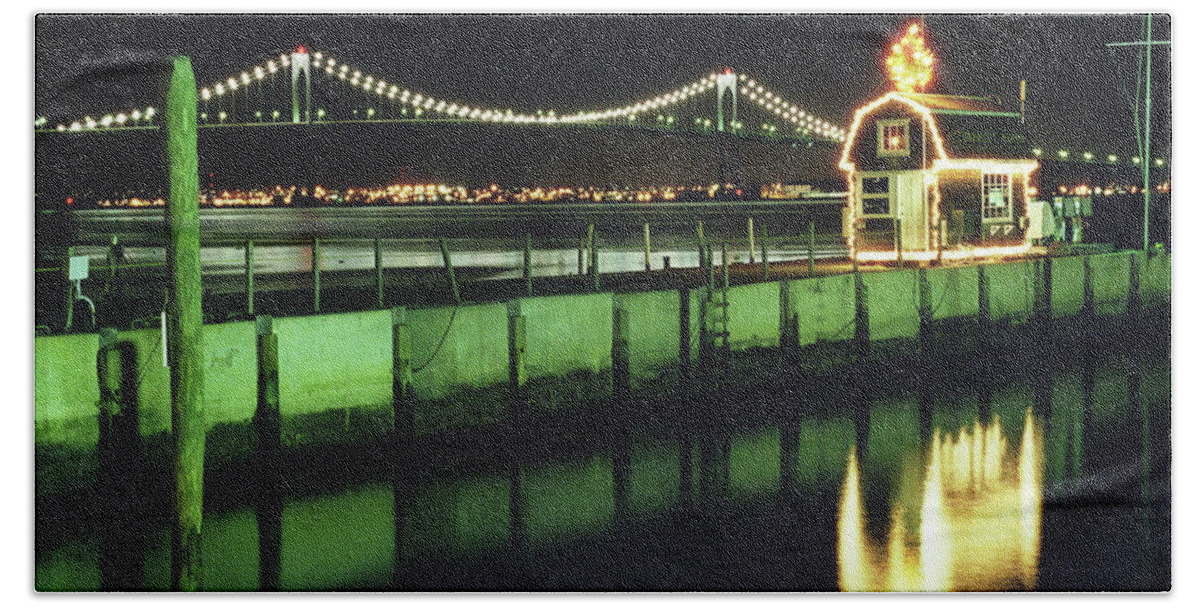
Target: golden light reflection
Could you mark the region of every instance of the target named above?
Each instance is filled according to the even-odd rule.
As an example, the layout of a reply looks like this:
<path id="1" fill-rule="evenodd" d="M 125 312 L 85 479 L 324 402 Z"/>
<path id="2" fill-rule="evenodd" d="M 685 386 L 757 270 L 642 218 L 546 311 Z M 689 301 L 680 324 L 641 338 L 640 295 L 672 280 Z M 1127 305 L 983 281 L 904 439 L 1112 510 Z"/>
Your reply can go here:
<path id="1" fill-rule="evenodd" d="M 861 500 L 858 466 L 855 448 L 852 446 L 848 459 L 846 476 L 841 497 L 838 524 L 838 538 L 837 555 L 839 570 L 839 585 L 842 590 L 853 591 L 867 591 L 872 589 L 871 572 L 873 567 L 867 562 L 869 551 L 866 545 L 865 525 Z"/>
<path id="2" fill-rule="evenodd" d="M 839 584 L 844 591 L 929 591 L 1031 589 L 1036 588 L 1042 513 L 1041 445 L 1031 412 L 1027 409 L 1017 454 L 1009 453 L 1009 444 L 997 416 L 986 427 L 978 421 L 953 433 L 934 430 L 924 467 L 920 519 L 915 536 L 906 524 L 904 506 L 897 501 L 890 508 L 891 522 L 887 542 L 876 550 L 864 527 L 865 514 L 857 458 L 853 447 L 848 458 L 838 522 L 838 550 Z"/>

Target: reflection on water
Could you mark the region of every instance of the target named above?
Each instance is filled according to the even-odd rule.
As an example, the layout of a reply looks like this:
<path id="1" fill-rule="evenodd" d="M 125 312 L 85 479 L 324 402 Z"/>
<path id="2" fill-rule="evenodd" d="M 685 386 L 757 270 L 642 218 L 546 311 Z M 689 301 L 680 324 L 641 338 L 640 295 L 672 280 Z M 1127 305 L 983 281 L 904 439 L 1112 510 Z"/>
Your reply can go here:
<path id="1" fill-rule="evenodd" d="M 250 503 L 205 513 L 204 584 L 210 590 L 258 589 L 261 560 L 277 559 L 280 589 L 292 590 L 435 588 L 733 589 L 836 589 L 871 591 L 1164 588 L 1169 579 L 1169 361 L 1151 356 L 1130 368 L 1106 358 L 1089 371 L 1073 366 L 1051 371 L 1040 384 L 1015 375 L 984 394 L 968 382 L 919 398 L 904 390 L 872 396 L 866 407 L 827 407 L 764 395 L 764 408 L 713 422 L 682 424 L 679 432 L 633 423 L 621 440 L 581 434 L 591 443 L 559 451 L 543 445 L 529 455 L 457 467 L 461 453 L 476 454 L 474 444 L 437 452 L 429 458 L 449 459 L 441 468 L 408 478 L 412 486 L 399 495 L 387 471 L 342 485 L 303 486 L 283 497 L 276 557 L 259 553 L 265 529 Z M 101 588 L 102 539 L 94 527 L 38 547 L 35 570 L 37 589 L 92 590 Z M 170 547 L 167 521 L 154 519 L 136 580 L 146 589 L 166 589 L 169 581 Z M 38 538 L 58 522 L 39 520 Z"/>
<path id="2" fill-rule="evenodd" d="M 905 506 L 898 501 L 889 506 L 890 524 L 886 544 L 876 543 L 866 531 L 866 518 L 856 449 L 852 447 L 848 455 L 837 525 L 839 587 L 845 591 L 926 591 L 1032 589 L 1036 587 L 1038 554 L 1040 545 L 1042 480 L 1039 471 L 1041 449 L 1031 410 L 1027 408 L 1017 455 L 1010 454 L 998 414 L 986 429 L 979 422 L 960 428 L 956 436 L 934 429 L 924 469 L 919 525 L 915 531 L 907 525 Z"/>

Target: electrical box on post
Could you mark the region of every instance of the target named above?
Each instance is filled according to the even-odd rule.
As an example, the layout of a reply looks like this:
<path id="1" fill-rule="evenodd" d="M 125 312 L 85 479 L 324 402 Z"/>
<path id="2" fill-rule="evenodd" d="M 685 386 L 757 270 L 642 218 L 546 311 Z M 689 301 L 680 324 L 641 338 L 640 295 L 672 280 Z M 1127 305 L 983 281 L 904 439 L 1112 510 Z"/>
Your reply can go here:
<path id="1" fill-rule="evenodd" d="M 68 277 L 69 281 L 80 281 L 88 278 L 89 270 L 89 258 L 86 256 L 71 256 L 69 260 Z"/>

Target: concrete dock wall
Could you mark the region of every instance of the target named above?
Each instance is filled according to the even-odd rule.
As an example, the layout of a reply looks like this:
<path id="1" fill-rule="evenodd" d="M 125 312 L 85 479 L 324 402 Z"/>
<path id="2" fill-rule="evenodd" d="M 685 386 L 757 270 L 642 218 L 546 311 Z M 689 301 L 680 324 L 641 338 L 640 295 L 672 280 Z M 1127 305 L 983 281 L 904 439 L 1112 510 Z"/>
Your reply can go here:
<path id="1" fill-rule="evenodd" d="M 678 370 L 680 349 L 680 293 L 673 291 L 616 294 L 614 298 L 615 306 L 624 312 L 627 325 L 625 336 L 629 346 L 631 385 L 633 390 L 639 392 L 655 386 L 659 380 L 669 377 Z"/>
<path id="2" fill-rule="evenodd" d="M 868 314 L 869 336 L 872 341 L 880 341 L 901 338 L 914 338 L 918 335 L 919 325 L 918 307 L 919 297 L 917 270 L 900 270 L 893 272 L 869 273 L 863 275 L 863 281 L 867 291 L 866 296 Z"/>
<path id="3" fill-rule="evenodd" d="M 979 294 L 977 270 L 971 267 L 946 268 L 931 268 L 927 270 L 927 279 L 930 285 L 930 301 L 933 321 L 974 316 L 978 314 Z"/>
<path id="4" fill-rule="evenodd" d="M 821 342 L 835 342 L 853 339 L 854 333 L 855 307 L 855 290 L 853 275 L 837 275 L 827 277 L 789 281 L 788 293 L 791 301 L 788 309 L 798 314 L 798 346 L 806 346 Z"/>
<path id="5" fill-rule="evenodd" d="M 606 396 L 611 386 L 614 307 L 625 311 L 634 392 L 670 390 L 679 366 L 680 291 L 609 293 L 521 298 L 511 307 L 526 318 L 526 364 L 532 400 L 540 407 L 565 407 Z M 337 410 L 391 407 L 391 314 L 389 310 L 278 319 L 281 413 L 285 419 Z M 418 418 L 435 420 L 434 427 L 493 419 L 505 405 L 508 376 L 508 304 L 498 303 L 408 311 L 413 345 L 413 390 L 418 399 Z M 796 315 L 798 345 L 852 340 L 855 332 L 855 277 L 848 275 L 734 286 L 728 292 L 730 347 L 736 351 L 781 345 L 782 310 Z M 92 446 L 97 442 L 97 335 L 80 334 L 35 338 L 35 440 L 38 445 Z M 205 325 L 206 390 L 205 413 L 208 425 L 249 422 L 255 413 L 256 352 L 253 322 Z M 1131 264 L 1136 265 L 1144 307 L 1170 304 L 1171 256 L 1122 253 L 1089 256 L 1097 315 L 1117 315 L 1127 310 Z M 918 272 L 903 270 L 863 273 L 872 341 L 917 336 Z M 156 328 L 121 332 L 118 339 L 134 343 L 137 357 L 139 422 L 144 435 L 170 432 L 169 377 L 161 362 L 161 335 Z M 1041 273 L 1038 260 L 985 266 L 989 310 L 994 319 L 1022 324 L 1031 318 Z M 978 312 L 978 276 L 976 267 L 928 269 L 934 320 L 975 316 Z M 1051 304 L 1055 318 L 1080 314 L 1084 303 L 1084 257 L 1051 259 Z M 687 322 L 691 357 L 697 358 L 699 319 L 704 289 L 685 290 L 690 306 Z"/>

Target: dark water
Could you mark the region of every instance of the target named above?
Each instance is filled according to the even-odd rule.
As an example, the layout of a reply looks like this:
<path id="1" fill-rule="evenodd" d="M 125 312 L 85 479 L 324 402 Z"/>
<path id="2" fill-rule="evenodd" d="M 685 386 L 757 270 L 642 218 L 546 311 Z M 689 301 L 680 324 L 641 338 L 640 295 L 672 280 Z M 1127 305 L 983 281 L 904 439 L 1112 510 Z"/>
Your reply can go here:
<path id="1" fill-rule="evenodd" d="M 978 356 L 938 358 L 937 369 L 881 364 L 870 387 L 855 381 L 853 367 L 814 377 L 793 362 L 771 368 L 769 384 L 747 389 L 683 391 L 665 400 L 593 403 L 525 418 L 518 424 L 424 436 L 400 452 L 400 463 L 371 447 L 296 452 L 276 503 L 256 501 L 253 481 L 210 473 L 204 528 L 204 586 L 213 590 L 258 589 L 261 569 L 271 570 L 272 550 L 260 555 L 260 541 L 278 540 L 278 586 L 282 589 L 739 589 L 836 590 L 858 575 L 873 588 L 928 588 L 1075 590 L 1165 589 L 1170 586 L 1170 354 L 1152 339 L 1134 344 L 1106 341 L 1101 349 L 1078 349 L 1081 343 L 1037 356 L 1011 356 L 981 369 Z M 138 520 L 136 539 L 102 560 L 112 530 L 87 528 L 60 535 L 39 511 L 36 583 L 39 589 L 98 589 L 102 563 L 121 563 L 133 586 L 163 590 L 169 582 L 169 529 L 158 516 Z M 848 510 L 845 496 L 856 486 L 862 494 L 858 506 Z M 260 538 L 260 528 L 275 520 L 279 532 Z M 985 447 L 971 457 L 975 435 Z M 935 436 L 938 474 L 931 474 Z M 941 487 L 931 506 L 930 482 Z M 952 547 L 939 562 L 935 548 Z M 1032 488 L 1035 504 L 1021 499 Z M 846 524 L 858 517 L 857 533 Z"/>

